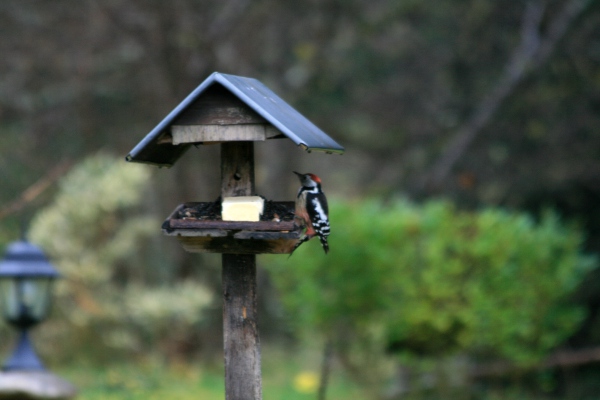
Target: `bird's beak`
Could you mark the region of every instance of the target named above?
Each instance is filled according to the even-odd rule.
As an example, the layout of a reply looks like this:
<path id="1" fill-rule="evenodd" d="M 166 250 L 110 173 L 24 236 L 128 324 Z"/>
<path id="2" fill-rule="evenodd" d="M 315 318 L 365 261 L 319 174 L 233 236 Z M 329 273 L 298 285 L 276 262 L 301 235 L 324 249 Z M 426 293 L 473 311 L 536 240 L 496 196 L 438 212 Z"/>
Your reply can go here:
<path id="1" fill-rule="evenodd" d="M 291 171 L 294 173 L 298 176 L 301 177 L 304 175 L 295 171 Z"/>

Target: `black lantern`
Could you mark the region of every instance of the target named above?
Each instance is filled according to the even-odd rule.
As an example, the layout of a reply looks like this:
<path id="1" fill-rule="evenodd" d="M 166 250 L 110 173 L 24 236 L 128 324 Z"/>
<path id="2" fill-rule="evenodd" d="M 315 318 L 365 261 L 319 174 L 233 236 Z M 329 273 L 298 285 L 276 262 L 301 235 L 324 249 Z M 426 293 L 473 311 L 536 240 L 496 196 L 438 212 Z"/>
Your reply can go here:
<path id="1" fill-rule="evenodd" d="M 25 370 L 44 370 L 43 365 L 36 354 L 29 338 L 28 331 L 46 317 L 50 308 L 52 283 L 59 275 L 40 248 L 25 241 L 9 243 L 4 259 L 0 263 L 0 297 L 2 301 L 2 311 L 5 319 L 20 331 L 20 335 L 17 347 L 13 354 L 5 363 L 3 367 L 4 371 Z"/>

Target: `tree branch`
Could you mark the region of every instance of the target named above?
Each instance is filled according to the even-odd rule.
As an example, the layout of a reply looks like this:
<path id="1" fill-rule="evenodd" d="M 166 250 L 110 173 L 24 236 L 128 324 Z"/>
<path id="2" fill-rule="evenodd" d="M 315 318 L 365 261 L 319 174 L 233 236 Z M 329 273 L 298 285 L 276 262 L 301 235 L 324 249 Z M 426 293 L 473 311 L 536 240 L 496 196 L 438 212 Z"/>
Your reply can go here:
<path id="1" fill-rule="evenodd" d="M 564 36 L 574 20 L 589 4 L 591 0 L 570 0 L 550 23 L 544 38 L 540 38 L 540 27 L 547 2 L 540 0 L 532 0 L 527 5 L 523 15 L 520 44 L 516 47 L 499 80 L 451 140 L 442 154 L 426 176 L 422 183 L 422 189 L 428 190 L 435 189 L 445 180 L 456 163 L 464 154 L 473 141 L 482 131 L 507 98 L 514 92 L 516 88 L 527 76 L 546 62 L 560 39 Z"/>
<path id="2" fill-rule="evenodd" d="M 535 366 L 531 367 L 534 370 L 541 370 L 558 367 L 565 368 L 575 367 L 583 364 L 596 363 L 600 361 L 600 347 L 591 348 L 576 350 L 564 350 L 556 352 Z M 470 376 L 476 378 L 495 376 L 503 376 L 520 369 L 511 363 L 502 361 L 476 365 L 471 371 Z"/>
<path id="3" fill-rule="evenodd" d="M 54 168 L 47 173 L 47 174 L 23 191 L 19 197 L 1 207 L 0 208 L 0 220 L 18 212 L 34 200 L 52 185 L 57 180 L 65 174 L 70 168 L 72 163 L 68 161 L 65 161 L 60 163 Z"/>

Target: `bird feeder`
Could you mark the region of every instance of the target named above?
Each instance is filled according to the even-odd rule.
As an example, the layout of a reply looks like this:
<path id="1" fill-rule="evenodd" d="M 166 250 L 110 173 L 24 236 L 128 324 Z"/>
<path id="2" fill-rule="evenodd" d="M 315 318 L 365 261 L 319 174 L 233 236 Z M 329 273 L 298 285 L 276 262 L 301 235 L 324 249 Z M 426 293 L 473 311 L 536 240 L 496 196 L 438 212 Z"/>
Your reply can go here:
<path id="1" fill-rule="evenodd" d="M 221 153 L 221 199 L 255 196 L 254 165 L 254 143 L 283 138 L 289 139 L 306 151 L 322 151 L 328 153 L 343 153 L 343 148 L 258 80 L 215 72 L 197 87 L 142 140 L 126 157 L 127 161 L 152 164 L 162 167 L 171 167 L 191 146 L 219 144 Z M 256 282 L 255 255 L 264 253 L 287 254 L 291 252 L 301 233 L 293 221 L 294 201 L 276 202 L 266 201 L 266 209 L 258 221 L 224 221 L 221 214 L 221 205 L 209 202 L 190 202 L 179 205 L 163 223 L 162 230 L 167 236 L 176 236 L 186 251 L 222 253 L 224 302 L 225 379 L 227 399 L 261 399 L 260 368 L 260 356 L 256 323 Z"/>

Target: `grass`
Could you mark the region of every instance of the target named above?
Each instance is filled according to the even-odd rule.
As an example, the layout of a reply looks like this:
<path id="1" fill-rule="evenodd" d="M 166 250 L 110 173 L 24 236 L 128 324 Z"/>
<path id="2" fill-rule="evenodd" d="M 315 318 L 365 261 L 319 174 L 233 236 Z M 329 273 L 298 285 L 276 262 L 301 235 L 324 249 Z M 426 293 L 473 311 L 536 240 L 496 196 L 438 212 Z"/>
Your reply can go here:
<path id="1" fill-rule="evenodd" d="M 103 367 L 73 366 L 53 371 L 68 380 L 80 389 L 78 400 L 142 400 L 165 399 L 174 400 L 203 399 L 208 400 L 225 399 L 223 372 L 222 367 L 209 367 L 179 363 L 167 364 L 150 358 L 144 361 L 121 363 Z M 286 352 L 280 349 L 263 350 L 262 358 L 263 398 L 267 400 L 271 399 L 302 400 L 315 399 L 318 388 L 318 377 L 319 367 L 318 354 L 298 354 Z M 339 367 L 334 367 L 327 393 L 327 400 L 355 399 L 360 400 L 366 398 L 359 388 L 345 377 Z"/>

